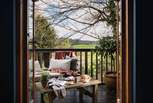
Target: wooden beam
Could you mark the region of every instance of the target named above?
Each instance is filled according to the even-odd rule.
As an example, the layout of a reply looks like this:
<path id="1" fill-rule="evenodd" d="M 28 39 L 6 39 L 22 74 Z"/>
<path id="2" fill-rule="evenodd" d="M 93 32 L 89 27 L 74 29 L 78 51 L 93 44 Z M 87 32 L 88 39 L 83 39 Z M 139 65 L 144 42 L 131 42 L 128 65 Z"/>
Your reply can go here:
<path id="1" fill-rule="evenodd" d="M 132 78 L 131 80 L 132 73 L 131 75 L 132 71 L 131 73 L 132 65 L 132 60 L 131 55 L 132 57 L 132 52 L 130 52 L 132 48 L 132 28 L 133 27 L 129 27 L 129 25 L 131 26 L 132 24 L 131 21 L 132 23 L 132 18 L 129 18 L 130 15 L 128 14 L 132 14 L 132 11 L 129 12 L 129 7 L 131 7 L 131 9 L 132 9 L 131 5 L 129 5 L 130 0 L 126 0 L 122 1 L 122 67 L 121 78 L 122 82 L 121 80 L 122 85 L 120 86 L 122 86 L 121 90 L 122 96 L 122 103 L 132 103 L 132 93 L 131 95 L 132 91 L 130 90 L 132 90 L 131 86 Z M 129 23 L 130 23 L 131 23 L 130 25 Z"/>

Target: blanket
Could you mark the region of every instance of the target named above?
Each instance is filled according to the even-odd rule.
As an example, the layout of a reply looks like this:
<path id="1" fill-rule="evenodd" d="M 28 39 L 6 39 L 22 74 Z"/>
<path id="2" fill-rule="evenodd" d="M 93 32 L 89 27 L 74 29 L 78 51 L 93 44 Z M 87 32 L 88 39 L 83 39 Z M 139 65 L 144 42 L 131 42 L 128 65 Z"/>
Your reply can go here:
<path id="1" fill-rule="evenodd" d="M 48 83 L 47 83 L 49 88 L 53 89 L 54 92 L 56 96 L 60 98 L 64 98 L 66 95 L 66 90 L 64 86 L 66 82 L 66 81 L 59 80 L 58 78 L 53 78 L 49 80 Z"/>

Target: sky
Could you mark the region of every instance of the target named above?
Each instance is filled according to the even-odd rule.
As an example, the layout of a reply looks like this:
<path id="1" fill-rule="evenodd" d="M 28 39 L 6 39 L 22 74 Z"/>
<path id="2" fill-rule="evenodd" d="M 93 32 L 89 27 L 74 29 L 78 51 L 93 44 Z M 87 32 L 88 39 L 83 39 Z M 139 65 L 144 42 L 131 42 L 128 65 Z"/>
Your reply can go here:
<path id="1" fill-rule="evenodd" d="M 77 23 L 71 20 L 72 21 L 68 20 L 66 20 L 59 25 L 63 25 L 61 26 L 57 25 L 53 25 L 54 28 L 58 37 L 69 37 L 67 36 L 74 34 L 74 33 L 76 34 L 70 37 L 72 39 L 78 39 L 85 40 L 96 41 L 97 39 L 91 37 L 80 33 L 76 33 L 68 30 L 62 27 L 64 25 L 66 25 L 74 29 L 80 29 L 84 27 L 84 25 L 82 25 L 79 23 Z M 88 29 L 88 33 L 94 36 L 95 36 L 95 33 L 97 33 L 101 35 L 102 36 L 112 35 L 111 28 L 105 25 L 107 24 L 105 23 L 101 22 L 103 23 L 99 23 L 94 26 L 89 30 Z M 37 8 L 38 8 L 45 11 L 36 11 L 35 13 L 39 13 L 45 16 L 49 16 L 48 15 L 56 13 L 56 11 L 59 9 L 49 9 L 48 5 L 47 5 L 40 1 L 39 1 L 35 3 L 36 7 Z M 28 15 L 29 13 L 28 18 L 29 16 L 28 23 L 29 23 L 28 25 L 28 29 L 30 36 L 31 39 L 32 37 L 32 18 L 29 17 L 33 14 L 32 13 L 32 7 L 31 9 L 32 5 L 30 1 L 32 0 L 30 0 L 29 3 L 28 12 L 29 10 Z M 53 4 L 55 5 L 57 4 L 56 0 L 42 0 L 51 5 Z M 78 15 L 82 15 L 80 14 L 84 12 L 82 11 L 80 11 L 75 13 L 71 16 L 74 17 Z M 49 11 L 48 12 L 44 12 L 46 11 L 44 10 Z"/>

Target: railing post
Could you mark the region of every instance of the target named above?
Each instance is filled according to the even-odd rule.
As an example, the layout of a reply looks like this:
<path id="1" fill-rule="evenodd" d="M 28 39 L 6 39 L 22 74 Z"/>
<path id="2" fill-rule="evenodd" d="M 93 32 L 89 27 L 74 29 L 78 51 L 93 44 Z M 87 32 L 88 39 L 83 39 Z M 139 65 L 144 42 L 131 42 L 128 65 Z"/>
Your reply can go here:
<path id="1" fill-rule="evenodd" d="M 112 71 L 112 53 L 111 55 L 111 73 Z"/>
<path id="2" fill-rule="evenodd" d="M 98 53 L 96 51 L 96 79 L 98 79 Z"/>
<path id="3" fill-rule="evenodd" d="M 43 56 L 44 62 L 44 66 L 47 68 L 49 68 L 49 52 L 44 52 Z"/>
<path id="4" fill-rule="evenodd" d="M 103 56 L 101 52 L 101 81 L 103 84 Z"/>
<path id="5" fill-rule="evenodd" d="M 91 51 L 91 77 L 93 77 L 93 51 Z"/>
<path id="6" fill-rule="evenodd" d="M 88 74 L 88 52 L 86 50 L 85 55 L 85 74 Z"/>
<path id="7" fill-rule="evenodd" d="M 42 54 L 41 52 L 38 52 L 38 60 L 40 64 L 41 69 L 43 67 Z"/>
<path id="8" fill-rule="evenodd" d="M 108 72 L 108 54 L 106 54 L 106 72 Z"/>
<path id="9" fill-rule="evenodd" d="M 82 52 L 80 50 L 80 74 L 82 74 Z"/>
<path id="10" fill-rule="evenodd" d="M 116 52 L 115 54 L 114 65 L 114 71 L 115 73 L 117 69 L 116 68 Z"/>

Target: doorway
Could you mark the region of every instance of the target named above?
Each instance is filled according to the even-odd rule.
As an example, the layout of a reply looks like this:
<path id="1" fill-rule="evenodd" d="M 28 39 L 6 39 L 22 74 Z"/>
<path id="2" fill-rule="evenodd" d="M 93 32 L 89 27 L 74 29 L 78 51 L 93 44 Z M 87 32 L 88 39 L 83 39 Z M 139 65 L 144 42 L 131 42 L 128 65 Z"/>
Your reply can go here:
<path id="1" fill-rule="evenodd" d="M 117 88 L 119 85 L 121 84 L 117 84 Z M 119 81 L 119 79 L 116 80 Z M 119 77 L 118 75 L 117 77 Z M 118 71 L 119 71 L 119 70 L 118 69 Z M 120 76 L 121 76 L 121 75 L 120 74 Z M 118 83 L 119 83 L 119 82 L 118 81 Z"/>

